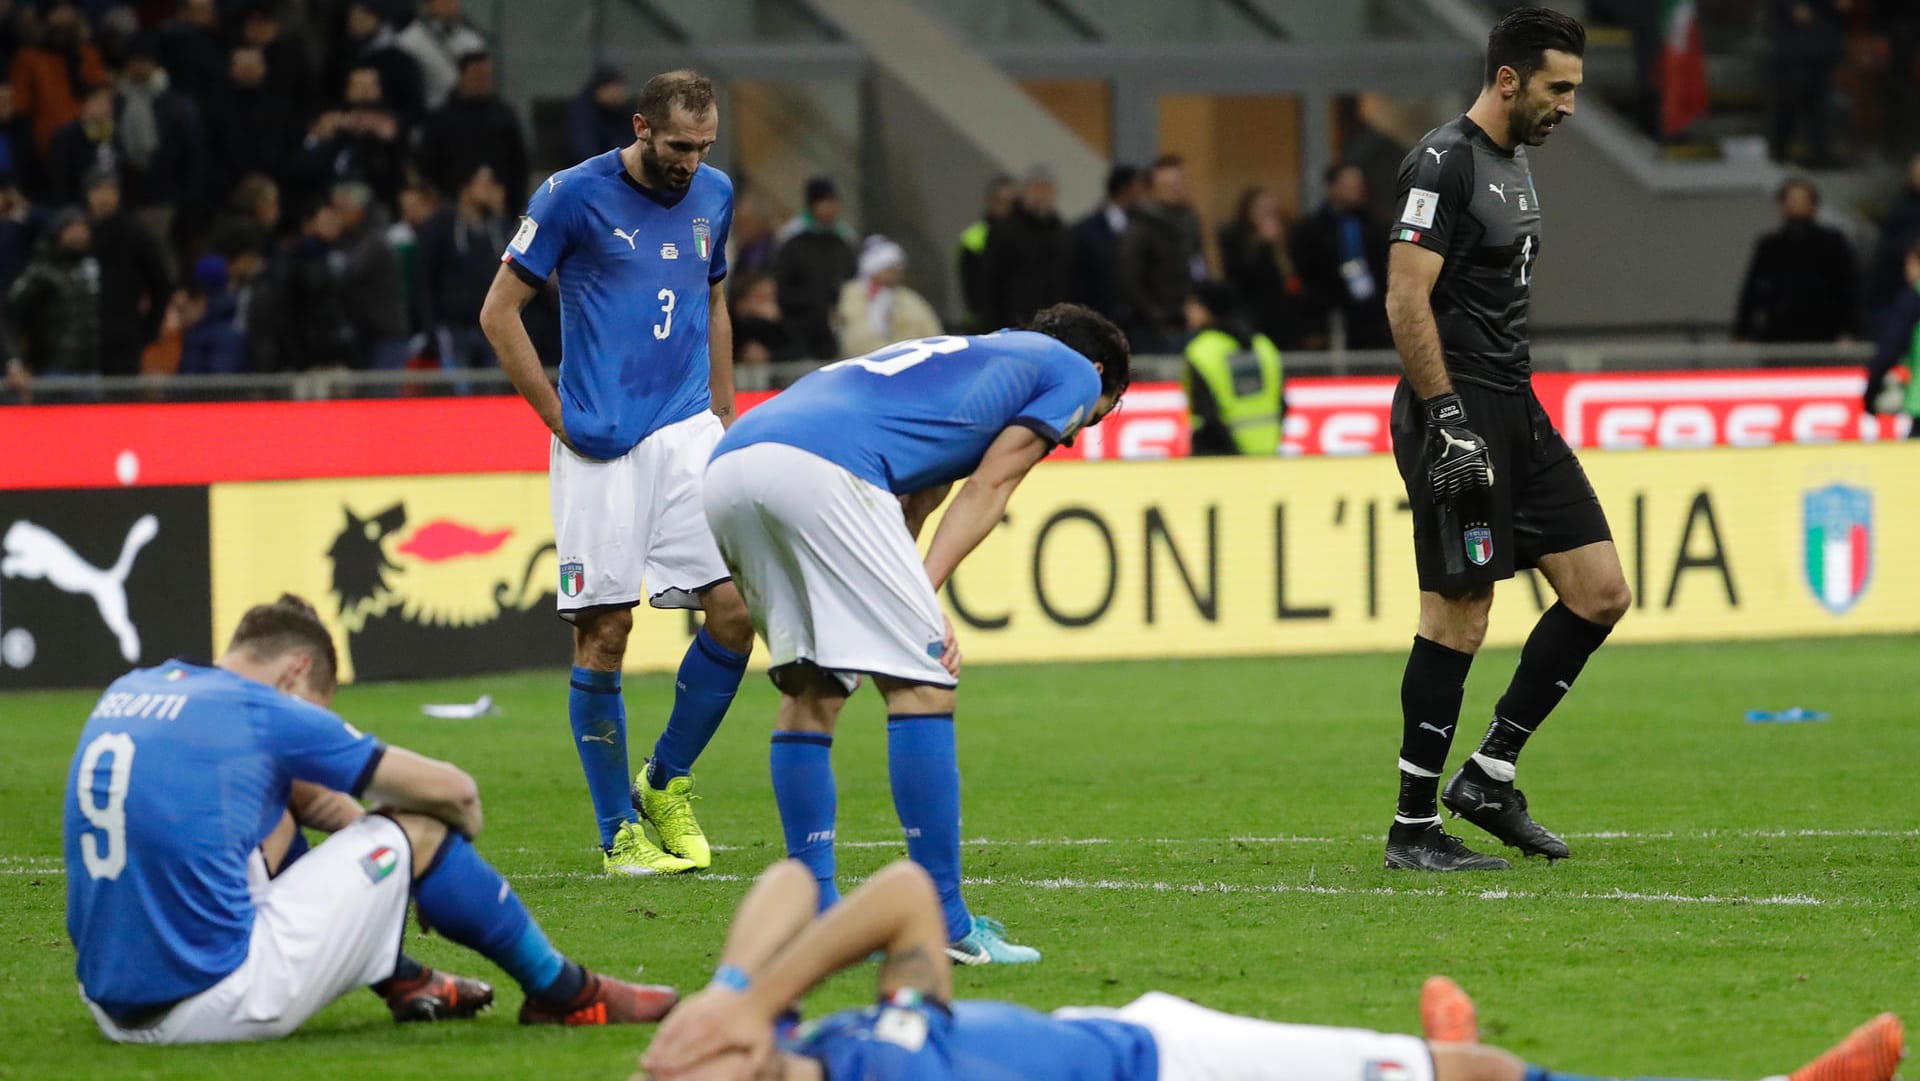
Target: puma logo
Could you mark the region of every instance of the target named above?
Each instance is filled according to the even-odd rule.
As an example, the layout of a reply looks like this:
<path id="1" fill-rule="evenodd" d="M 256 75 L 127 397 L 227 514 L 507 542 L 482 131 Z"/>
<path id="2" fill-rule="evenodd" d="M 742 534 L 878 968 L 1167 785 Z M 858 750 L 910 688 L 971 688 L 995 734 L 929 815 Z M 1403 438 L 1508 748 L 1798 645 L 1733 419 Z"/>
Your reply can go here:
<path id="1" fill-rule="evenodd" d="M 600 742 L 611 746 L 615 745 L 615 740 L 612 733 L 599 735 L 593 734 L 583 734 L 579 736 L 579 742 L 583 743 L 594 742 Z"/>
<path id="2" fill-rule="evenodd" d="M 1567 681 L 1556 680 L 1553 685 L 1562 690 L 1563 692 L 1570 691 L 1570 685 Z"/>
<path id="3" fill-rule="evenodd" d="M 1480 799 L 1475 811 L 1489 810 L 1498 811 L 1504 809 L 1504 802 L 1488 801 Z"/>
<path id="4" fill-rule="evenodd" d="M 629 244 L 630 250 L 635 250 L 635 245 L 638 235 L 638 231 L 630 232 L 616 228 L 612 231 L 616 237 L 624 240 Z"/>
<path id="5" fill-rule="evenodd" d="M 1438 727 L 1426 722 L 1421 722 L 1419 728 L 1429 730 L 1434 732 L 1443 738 L 1450 738 L 1451 733 L 1457 725 L 1451 725 L 1443 727 Z"/>
<path id="6" fill-rule="evenodd" d="M 1442 428 L 1441 435 L 1449 449 L 1456 448 L 1466 452 L 1471 452 L 1477 449 L 1473 443 L 1458 439 Z"/>
<path id="7" fill-rule="evenodd" d="M 546 183 L 550 194 L 560 183 L 564 182 L 560 175 L 556 174 L 548 179 Z"/>
<path id="8" fill-rule="evenodd" d="M 1506 195 L 1504 191 L 1504 185 L 1489 183 L 1488 190 L 1500 197 L 1503 204 L 1506 202 Z"/>
<path id="9" fill-rule="evenodd" d="M 33 580 L 44 579 L 63 592 L 91 597 L 106 627 L 116 636 L 122 657 L 130 664 L 138 661 L 142 649 L 138 630 L 130 618 L 125 585 L 138 552 L 158 534 L 159 526 L 156 516 L 147 513 L 135 521 L 124 540 L 118 560 L 110 569 L 95 568 L 79 556 L 66 542 L 46 528 L 25 520 L 13 522 L 4 537 L 4 558 L 0 560 L 0 576 Z"/>
<path id="10" fill-rule="evenodd" d="M 1447 152 L 1429 147 L 1425 149 L 1425 153 L 1432 155 L 1437 162 L 1441 162 Z"/>

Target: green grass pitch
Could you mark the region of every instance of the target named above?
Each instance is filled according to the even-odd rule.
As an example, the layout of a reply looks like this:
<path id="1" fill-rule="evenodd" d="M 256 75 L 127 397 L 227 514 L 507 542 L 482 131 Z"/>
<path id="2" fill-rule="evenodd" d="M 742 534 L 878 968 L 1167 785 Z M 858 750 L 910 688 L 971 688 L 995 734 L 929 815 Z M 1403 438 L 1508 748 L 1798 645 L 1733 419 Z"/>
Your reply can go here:
<path id="1" fill-rule="evenodd" d="M 1920 1022 L 1920 791 L 1913 638 L 1606 648 L 1522 760 L 1521 780 L 1541 821 L 1570 837 L 1573 860 L 1519 863 L 1510 873 L 1436 878 L 1380 870 L 1381 843 L 1392 807 L 1401 657 L 1384 655 L 1230 661 L 978 668 L 967 673 L 960 712 L 970 902 L 1047 955 L 1036 968 L 959 972 L 959 993 L 1039 1005 L 1118 1004 L 1154 988 L 1223 1008 L 1287 1020 L 1411 1030 L 1420 979 L 1445 971 L 1478 996 L 1486 1038 L 1560 1070 L 1748 1079 L 1790 1070 L 1874 1012 L 1892 1008 Z M 752 874 L 783 851 L 764 760 L 775 695 L 756 673 L 700 769 L 700 815 L 720 850 L 711 874 L 662 881 L 599 877 L 588 806 L 564 716 L 564 672 L 443 683 L 348 687 L 336 704 L 346 718 L 389 741 L 458 762 L 479 779 L 489 815 L 480 849 L 508 874 L 561 949 L 614 975 L 699 987 L 712 967 L 728 913 Z M 476 1023 L 396 1028 L 372 994 L 353 994 L 280 1045 L 161 1049 L 113 1047 L 100 1038 L 77 999 L 64 927 L 59 800 L 76 730 L 93 696 L 71 693 L 0 697 L 0 943 L 0 1078 L 624 1078 L 648 1030 L 522 1030 L 512 1023 L 521 995 L 491 965 L 441 940 L 409 933 L 417 957 L 499 982 L 501 1005 Z M 848 708 L 837 743 L 843 887 L 902 853 L 887 791 L 881 706 L 867 691 Z M 1514 653 L 1490 651 L 1475 666 L 1455 759 L 1467 754 L 1513 667 Z M 671 682 L 637 677 L 626 686 L 638 760 L 665 715 Z M 485 693 L 501 702 L 501 715 L 468 722 L 426 719 L 417 706 Z M 1828 724 L 1747 725 L 1744 708 L 1800 705 L 1832 711 Z M 839 978 L 814 998 L 814 1012 L 868 997 L 871 966 Z"/>

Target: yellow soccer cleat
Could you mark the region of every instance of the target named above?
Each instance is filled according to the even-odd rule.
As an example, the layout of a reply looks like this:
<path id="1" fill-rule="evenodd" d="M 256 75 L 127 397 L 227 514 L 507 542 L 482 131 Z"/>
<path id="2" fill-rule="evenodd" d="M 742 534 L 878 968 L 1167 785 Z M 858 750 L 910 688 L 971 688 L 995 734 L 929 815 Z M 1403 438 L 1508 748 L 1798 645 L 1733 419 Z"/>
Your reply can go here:
<path id="1" fill-rule="evenodd" d="M 669 780 L 664 790 L 652 787 L 649 777 L 651 763 L 637 774 L 633 788 L 634 802 L 646 821 L 651 823 L 660 835 L 662 849 L 689 862 L 693 868 L 706 869 L 711 865 L 711 850 L 706 836 L 695 818 L 691 807 L 693 779 L 690 774 Z"/>
<path id="2" fill-rule="evenodd" d="M 612 848 L 603 856 L 603 867 L 609 874 L 642 875 L 677 874 L 695 869 L 693 863 L 664 851 L 648 838 L 640 821 L 631 821 L 622 825 L 616 834 Z"/>

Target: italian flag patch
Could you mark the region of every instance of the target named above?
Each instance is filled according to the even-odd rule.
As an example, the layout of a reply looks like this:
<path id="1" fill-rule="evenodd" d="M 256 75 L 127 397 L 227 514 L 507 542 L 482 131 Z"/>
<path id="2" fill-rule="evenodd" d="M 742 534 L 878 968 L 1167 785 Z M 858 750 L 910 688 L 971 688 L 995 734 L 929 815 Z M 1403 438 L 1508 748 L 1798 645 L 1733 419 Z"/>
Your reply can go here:
<path id="1" fill-rule="evenodd" d="M 1401 229 L 1396 231 L 1392 239 L 1395 241 L 1401 241 L 1417 243 L 1421 240 L 1422 234 L 1418 231 L 1411 229 Z"/>
<path id="2" fill-rule="evenodd" d="M 360 865 L 370 882 L 376 884 L 382 881 L 394 871 L 398 864 L 399 858 L 397 852 L 390 847 L 382 846 L 369 853 L 360 860 Z"/>

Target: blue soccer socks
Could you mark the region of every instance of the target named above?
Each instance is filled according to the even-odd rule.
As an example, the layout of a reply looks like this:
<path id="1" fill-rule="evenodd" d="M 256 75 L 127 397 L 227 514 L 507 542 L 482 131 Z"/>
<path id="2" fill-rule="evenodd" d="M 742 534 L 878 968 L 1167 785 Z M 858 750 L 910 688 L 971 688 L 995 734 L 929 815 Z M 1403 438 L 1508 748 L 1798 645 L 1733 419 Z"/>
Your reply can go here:
<path id="1" fill-rule="evenodd" d="M 737 692 L 748 663 L 748 654 L 736 652 L 718 643 L 703 626 L 690 644 L 677 673 L 675 703 L 666 728 L 655 745 L 647 779 L 654 788 L 664 790 L 671 779 L 687 775 L 718 729 Z"/>
<path id="2" fill-rule="evenodd" d="M 819 886 L 819 907 L 821 912 L 838 901 L 834 836 L 837 807 L 837 790 L 831 762 L 832 736 L 818 733 L 779 731 L 772 735 L 769 756 L 771 777 L 789 857 L 799 861 L 809 869 Z"/>
<path id="3" fill-rule="evenodd" d="M 598 825 L 601 848 L 610 849 L 619 826 L 638 817 L 633 808 L 628 766 L 626 720 L 620 673 L 597 671 L 575 666 L 570 673 L 569 718 L 577 752 L 585 774 Z"/>
<path id="4" fill-rule="evenodd" d="M 954 725 L 952 714 L 892 715 L 887 722 L 890 784 L 896 812 L 905 833 L 909 856 L 929 873 L 937 887 L 948 928 L 949 941 L 959 941 L 972 931 L 973 919 L 961 895 L 960 841 L 961 837 L 960 781 Z"/>
<path id="5" fill-rule="evenodd" d="M 556 951 L 513 890 L 459 833 L 449 833 L 428 869 L 414 884 L 414 899 L 424 923 L 447 938 L 481 954 L 505 970 L 531 997 L 563 1000 L 578 992 L 581 970 Z"/>

